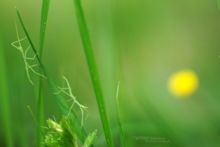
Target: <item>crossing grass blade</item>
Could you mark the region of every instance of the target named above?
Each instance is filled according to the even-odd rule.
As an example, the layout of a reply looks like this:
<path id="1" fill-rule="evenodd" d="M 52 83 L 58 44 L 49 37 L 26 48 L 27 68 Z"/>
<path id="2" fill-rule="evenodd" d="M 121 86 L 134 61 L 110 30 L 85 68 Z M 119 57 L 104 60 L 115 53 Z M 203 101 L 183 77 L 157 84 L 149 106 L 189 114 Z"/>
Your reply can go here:
<path id="1" fill-rule="evenodd" d="M 0 94 L 1 100 L 0 107 L 2 114 L 3 126 L 5 132 L 6 142 L 8 147 L 13 147 L 13 138 L 12 131 L 11 112 L 10 103 L 8 86 L 7 81 L 6 69 L 5 64 L 4 51 L 2 43 L 1 36 L 0 37 L 0 70 L 1 68 L 0 77 Z"/>
<path id="2" fill-rule="evenodd" d="M 65 115 L 69 114 L 69 116 L 71 128 L 73 128 L 73 132 L 75 132 L 77 136 L 82 143 L 86 140 L 87 134 L 85 130 L 81 125 L 81 122 L 77 116 L 73 111 L 70 114 L 69 111 L 69 107 L 66 101 L 65 102 L 65 98 L 60 95 L 55 95 L 55 99 L 62 113 Z M 56 84 L 51 76 L 47 73 L 46 69 L 42 63 L 41 58 L 40 60 L 39 55 L 36 48 L 35 47 L 25 26 L 22 18 L 17 8 L 16 12 L 17 12 L 18 19 L 25 34 L 34 53 L 35 53 L 37 60 L 38 61 L 43 73 L 47 78 L 47 81 L 52 93 L 56 92 L 60 89 L 58 89 Z"/>
<path id="3" fill-rule="evenodd" d="M 92 46 L 88 30 L 86 22 L 82 8 L 80 0 L 73 0 L 74 2 L 76 16 L 80 33 L 82 42 L 84 49 L 90 74 L 90 75 L 95 93 L 101 119 L 104 132 L 106 141 L 109 147 L 113 146 L 111 131 L 109 124 L 108 118 L 106 110 L 105 102 L 104 101 L 103 92 L 101 87 L 100 80 L 97 68 Z"/>
<path id="4" fill-rule="evenodd" d="M 43 141 L 43 137 L 41 132 L 41 128 L 38 128 L 44 125 L 44 105 L 43 86 L 43 81 L 42 77 L 39 77 L 38 90 L 38 100 L 37 104 L 38 112 L 37 117 L 38 123 L 37 140 L 37 146 L 40 147 L 44 146 L 41 142 Z M 40 26 L 39 49 L 39 57 L 42 61 L 43 56 L 43 52 L 45 37 L 47 23 L 48 15 L 49 10 L 50 0 L 42 0 L 41 15 Z"/>

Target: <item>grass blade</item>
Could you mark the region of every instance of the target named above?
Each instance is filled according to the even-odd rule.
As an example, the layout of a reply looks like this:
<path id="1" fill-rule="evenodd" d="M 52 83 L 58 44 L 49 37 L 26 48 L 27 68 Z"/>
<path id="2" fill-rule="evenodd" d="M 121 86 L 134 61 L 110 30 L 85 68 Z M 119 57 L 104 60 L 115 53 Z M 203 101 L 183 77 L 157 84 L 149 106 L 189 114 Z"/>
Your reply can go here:
<path id="1" fill-rule="evenodd" d="M 40 32 L 39 47 L 39 57 L 42 58 L 43 54 L 43 50 L 44 46 L 45 36 L 47 24 L 48 16 L 50 1 L 51 0 L 42 0 L 41 16 L 40 27 Z"/>
<path id="2" fill-rule="evenodd" d="M 121 117 L 120 106 L 119 99 L 119 95 L 120 81 L 117 86 L 116 95 L 116 111 L 117 115 L 116 113 L 117 117 L 117 121 L 119 128 L 119 132 L 121 143 L 121 147 L 125 147 L 126 146 L 125 143 L 125 136 L 124 131 L 122 126 Z"/>
<path id="3" fill-rule="evenodd" d="M 41 67 L 42 66 L 41 59 L 40 60 L 39 55 L 33 43 L 27 30 L 25 26 L 22 18 L 20 13 L 18 9 L 16 7 L 16 12 L 18 19 L 25 34 L 30 44 L 30 46 L 31 46 L 33 51 L 36 56 L 37 60 L 40 61 L 39 63 Z"/>
<path id="4" fill-rule="evenodd" d="M 1 68 L 0 77 L 0 93 L 1 101 L 0 106 L 2 114 L 3 125 L 5 130 L 6 143 L 8 147 L 13 147 L 13 139 L 12 130 L 11 126 L 12 126 L 11 118 L 11 114 L 9 98 L 9 93 L 7 81 L 6 71 L 4 57 L 4 51 L 3 47 L 1 43 L 2 43 L 1 36 L 0 39 L 0 70 Z"/>
<path id="5" fill-rule="evenodd" d="M 105 103 L 104 102 L 103 92 L 101 88 L 100 80 L 98 72 L 96 65 L 95 59 L 91 42 L 88 30 L 83 12 L 80 0 L 74 0 L 75 7 L 75 11 L 77 19 L 79 29 L 83 45 L 85 54 L 87 59 L 88 68 L 89 68 L 90 75 L 95 93 L 101 119 L 104 132 L 106 141 L 108 145 L 109 146 L 113 146 L 112 136 L 111 135 L 111 131 L 108 120 Z"/>
<path id="6" fill-rule="evenodd" d="M 44 105 L 43 101 L 42 86 L 42 80 L 41 78 L 39 79 L 38 94 L 37 111 L 37 124 L 38 122 L 37 127 L 37 145 L 38 147 L 42 147 L 43 146 L 42 141 L 43 143 L 43 136 L 42 132 L 41 127 L 44 126 Z M 17 15 L 20 23 L 27 38 L 33 50 L 34 54 L 35 54 L 38 61 L 42 61 L 41 60 L 34 45 L 26 28 L 23 21 L 21 16 L 18 10 L 19 9 L 16 9 Z M 39 62 L 39 63 L 41 67 L 43 66 L 42 62 Z M 42 70 L 44 75 L 46 75 L 44 70 Z"/>
<path id="7" fill-rule="evenodd" d="M 41 131 L 41 126 L 45 125 L 44 124 L 44 105 L 43 86 L 43 81 L 42 77 L 39 77 L 38 92 L 38 100 L 37 104 L 38 112 L 37 116 L 38 124 L 39 124 L 37 128 L 37 141 L 38 139 L 37 144 L 38 142 L 37 146 L 40 147 L 44 146 L 41 142 L 43 141 L 43 137 Z M 42 61 L 43 51 L 44 43 L 45 39 L 45 35 L 47 23 L 48 15 L 50 0 L 42 0 L 41 16 L 40 25 L 40 30 L 39 47 L 39 57 Z"/>
<path id="8" fill-rule="evenodd" d="M 38 92 L 37 110 L 37 124 L 38 122 L 37 129 L 37 145 L 38 147 L 42 147 L 45 145 L 43 144 L 42 144 L 44 136 L 43 135 L 41 132 L 42 132 L 42 126 L 44 126 L 44 104 L 45 106 L 44 102 L 43 89 L 43 82 L 41 77 L 39 77 Z"/>
<path id="9" fill-rule="evenodd" d="M 217 0 L 217 6 L 220 11 L 220 0 Z"/>
<path id="10" fill-rule="evenodd" d="M 18 10 L 16 10 L 18 18 L 23 30 L 24 30 L 25 35 L 26 35 L 29 42 L 33 51 L 34 52 L 39 63 L 43 73 L 47 78 L 47 81 L 52 92 L 53 93 L 58 91 L 57 87 L 53 79 L 47 72 L 43 64 L 42 63 L 41 59 L 40 59 L 36 49 L 25 26 L 21 16 Z M 87 134 L 84 128 L 82 127 L 81 126 L 81 121 L 78 119 L 77 115 L 73 112 L 71 113 L 70 114 L 70 119 L 71 125 L 73 128 L 73 132 L 75 132 L 77 136 L 83 144 L 87 136 Z M 65 102 L 65 98 L 60 95 L 55 95 L 56 101 L 58 104 L 61 111 L 62 112 L 65 114 L 68 114 L 69 110 L 69 107 L 66 101 Z"/>

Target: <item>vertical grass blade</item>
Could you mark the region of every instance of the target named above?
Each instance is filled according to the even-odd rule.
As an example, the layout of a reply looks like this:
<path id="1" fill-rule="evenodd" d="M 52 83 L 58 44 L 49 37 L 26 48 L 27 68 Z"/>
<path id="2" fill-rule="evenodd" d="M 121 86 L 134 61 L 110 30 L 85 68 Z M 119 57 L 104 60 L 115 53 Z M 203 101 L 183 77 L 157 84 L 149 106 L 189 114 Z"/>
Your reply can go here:
<path id="1" fill-rule="evenodd" d="M 6 143 L 7 147 L 13 147 L 13 137 L 12 133 L 11 112 L 9 98 L 7 79 L 5 64 L 4 51 L 2 43 L 1 36 L 0 37 L 0 71 L 1 69 L 0 76 L 0 99 L 1 97 L 0 108 L 2 113 L 3 127 L 1 128 L 4 128 L 6 141 L 7 141 Z"/>
<path id="2" fill-rule="evenodd" d="M 42 126 L 44 126 L 44 103 L 43 88 L 43 82 L 41 77 L 39 77 L 38 92 L 37 110 L 37 125 L 38 123 L 37 128 L 37 145 L 38 147 L 42 147 L 45 145 L 41 142 L 43 142 L 44 137 L 42 133 L 41 134 L 42 130 Z"/>
<path id="3" fill-rule="evenodd" d="M 38 122 L 37 133 L 37 146 L 40 147 L 45 146 L 42 144 L 43 138 L 41 128 L 44 124 L 44 105 L 43 86 L 43 82 L 41 77 L 39 77 L 38 90 L 38 100 L 37 105 L 38 111 L 37 118 Z M 44 43 L 45 39 L 45 35 L 47 23 L 49 8 L 50 0 L 42 0 L 41 15 L 40 26 L 39 49 L 39 57 L 42 61 L 43 53 Z"/>
<path id="4" fill-rule="evenodd" d="M 217 6 L 220 11 L 220 0 L 216 0 L 217 2 Z"/>
<path id="5" fill-rule="evenodd" d="M 44 43 L 45 39 L 46 29 L 47 25 L 48 15 L 49 10 L 50 0 L 42 0 L 41 14 L 40 27 L 40 32 L 39 47 L 39 57 L 42 58 L 43 54 Z"/>
<path id="6" fill-rule="evenodd" d="M 47 81 L 52 92 L 53 93 L 58 91 L 57 87 L 53 79 L 49 75 L 46 70 L 37 52 L 37 50 L 33 43 L 27 30 L 25 26 L 21 16 L 18 10 L 17 11 L 17 15 L 20 23 L 25 34 L 26 35 L 29 42 L 31 46 L 31 48 L 35 54 L 38 61 L 42 70 L 43 74 L 47 77 Z M 77 136 L 80 140 L 83 144 L 87 136 L 87 134 L 85 130 L 81 125 L 81 121 L 78 119 L 77 115 L 73 112 L 69 114 L 70 116 L 70 122 L 73 129 L 73 132 L 75 132 Z M 64 98 L 60 95 L 55 95 L 55 99 L 58 104 L 61 111 L 64 115 L 69 113 L 69 107 L 67 103 Z"/>
<path id="7" fill-rule="evenodd" d="M 106 110 L 106 107 L 104 101 L 103 92 L 101 87 L 100 80 L 98 72 L 96 65 L 95 59 L 91 42 L 88 30 L 85 19 L 80 0 L 72 0 L 74 1 L 75 11 L 77 19 L 79 29 L 85 54 L 86 56 L 88 66 L 92 82 L 96 97 L 96 99 L 98 106 L 101 119 L 106 140 L 107 143 L 109 147 L 113 146 L 113 143 L 111 134 L 111 130 L 110 128 Z"/>
<path id="8" fill-rule="evenodd" d="M 119 133 L 120 137 L 121 147 L 125 147 L 125 136 L 124 131 L 122 125 L 121 117 L 120 106 L 119 99 L 119 95 L 120 81 L 117 86 L 116 95 L 116 111 L 117 115 L 116 113 L 117 117 L 117 121 L 119 128 Z"/>

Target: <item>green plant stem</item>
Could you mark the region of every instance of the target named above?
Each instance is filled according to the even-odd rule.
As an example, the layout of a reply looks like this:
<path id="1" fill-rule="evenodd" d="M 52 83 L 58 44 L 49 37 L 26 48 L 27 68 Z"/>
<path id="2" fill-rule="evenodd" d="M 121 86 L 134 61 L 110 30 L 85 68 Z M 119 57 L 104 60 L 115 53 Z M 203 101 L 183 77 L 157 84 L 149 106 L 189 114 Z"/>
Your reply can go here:
<path id="1" fill-rule="evenodd" d="M 125 136 L 124 131 L 122 126 L 121 117 L 120 107 L 119 98 L 119 93 L 120 83 L 118 83 L 116 93 L 116 111 L 117 115 L 116 113 L 117 118 L 117 122 L 119 127 L 119 132 L 121 143 L 121 147 L 125 147 L 126 146 L 125 143 Z"/>
<path id="2" fill-rule="evenodd" d="M 216 0 L 217 2 L 217 6 L 220 11 L 220 0 Z"/>
<path id="3" fill-rule="evenodd" d="M 44 46 L 45 38 L 47 23 L 49 10 L 50 0 L 42 0 L 41 15 L 40 28 L 40 32 L 39 47 L 39 56 L 42 60 L 43 53 L 43 50 Z"/>
<path id="4" fill-rule="evenodd" d="M 95 59 L 92 46 L 91 43 L 88 30 L 84 16 L 80 0 L 74 0 L 75 7 L 75 11 L 77 19 L 79 29 L 84 49 L 90 74 L 90 75 L 95 93 L 101 119 L 104 132 L 106 141 L 109 147 L 113 146 L 113 143 L 111 134 L 111 130 L 109 124 L 108 118 L 106 110 L 105 102 L 104 101 L 103 92 L 101 88 L 100 80 L 98 72 L 96 65 Z"/>
<path id="5" fill-rule="evenodd" d="M 43 147 L 44 145 L 42 144 L 43 140 L 43 136 L 41 132 L 41 127 L 44 126 L 44 105 L 43 86 L 43 81 L 42 77 L 39 77 L 38 90 L 38 99 L 37 106 L 38 110 L 37 119 L 38 123 L 37 128 L 37 146 L 39 147 Z M 45 37 L 46 28 L 48 15 L 50 0 L 42 0 L 41 15 L 40 26 L 40 30 L 39 47 L 39 57 L 42 61 L 43 56 L 43 52 Z"/>
<path id="6" fill-rule="evenodd" d="M 3 127 L 1 128 L 4 128 L 6 140 L 7 147 L 13 147 L 13 138 L 12 131 L 11 112 L 10 108 L 9 93 L 7 81 L 7 78 L 5 64 L 4 51 L 3 47 L 1 43 L 2 43 L 1 36 L 0 37 L 0 70 L 1 68 L 0 77 L 0 95 L 1 99 L 0 108 L 2 112 Z"/>
<path id="7" fill-rule="evenodd" d="M 43 78 L 39 77 L 38 95 L 37 108 L 37 124 L 38 122 L 37 129 L 37 145 L 38 147 L 42 147 L 45 145 L 41 142 L 43 142 L 44 137 L 42 133 L 41 134 L 42 130 L 42 126 L 44 126 L 44 103 L 43 90 L 43 86 L 42 79 Z"/>

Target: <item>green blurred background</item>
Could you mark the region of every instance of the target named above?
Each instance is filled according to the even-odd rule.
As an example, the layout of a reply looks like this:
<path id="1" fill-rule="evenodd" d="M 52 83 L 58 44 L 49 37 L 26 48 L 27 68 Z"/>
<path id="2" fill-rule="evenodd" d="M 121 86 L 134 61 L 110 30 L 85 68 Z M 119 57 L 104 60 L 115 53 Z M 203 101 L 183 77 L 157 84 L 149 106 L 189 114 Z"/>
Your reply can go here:
<path id="1" fill-rule="evenodd" d="M 119 80 L 121 84 L 119 97 L 122 116 L 123 126 L 126 136 L 126 145 L 130 147 L 137 146 L 143 147 L 147 146 L 162 147 L 172 146 L 191 147 L 220 147 L 220 58 L 220 11 L 217 0 L 95 0 L 82 0 L 83 7 L 91 36 L 105 97 L 116 146 L 119 146 L 118 126 L 116 122 L 115 99 L 116 87 Z M 62 84 L 62 76 L 65 75 L 70 81 L 74 93 L 81 103 L 89 107 L 84 125 L 88 132 L 98 129 L 98 136 L 95 142 L 96 146 L 105 146 L 105 142 L 98 111 L 77 25 L 72 0 L 63 0 L 61 1 L 51 1 L 47 29 L 43 62 L 49 72 L 56 80 L 58 85 Z M 36 115 L 36 86 L 31 86 L 27 79 L 22 58 L 17 50 L 9 44 L 16 40 L 15 24 L 16 18 L 14 6 L 18 8 L 22 14 L 25 23 L 35 44 L 38 44 L 41 2 L 37 0 L 0 0 L 0 32 L 2 55 L 6 70 L 0 69 L 1 73 L 6 73 L 9 92 L 13 135 L 15 147 L 31 147 L 36 145 L 35 123 L 27 108 L 28 104 Z M 181 100 L 171 95 L 167 89 L 167 80 L 172 73 L 184 69 L 192 69 L 199 75 L 200 83 L 198 91 L 188 98 Z M 45 93 L 46 106 L 45 104 L 46 118 L 56 118 L 58 121 L 61 115 L 51 93 L 46 88 Z M 0 146 L 5 147 L 5 136 L 2 116 L 0 119 Z M 33 79 L 36 83 L 37 77 L 32 74 Z M 1 94 L 0 103 L 2 98 Z"/>

